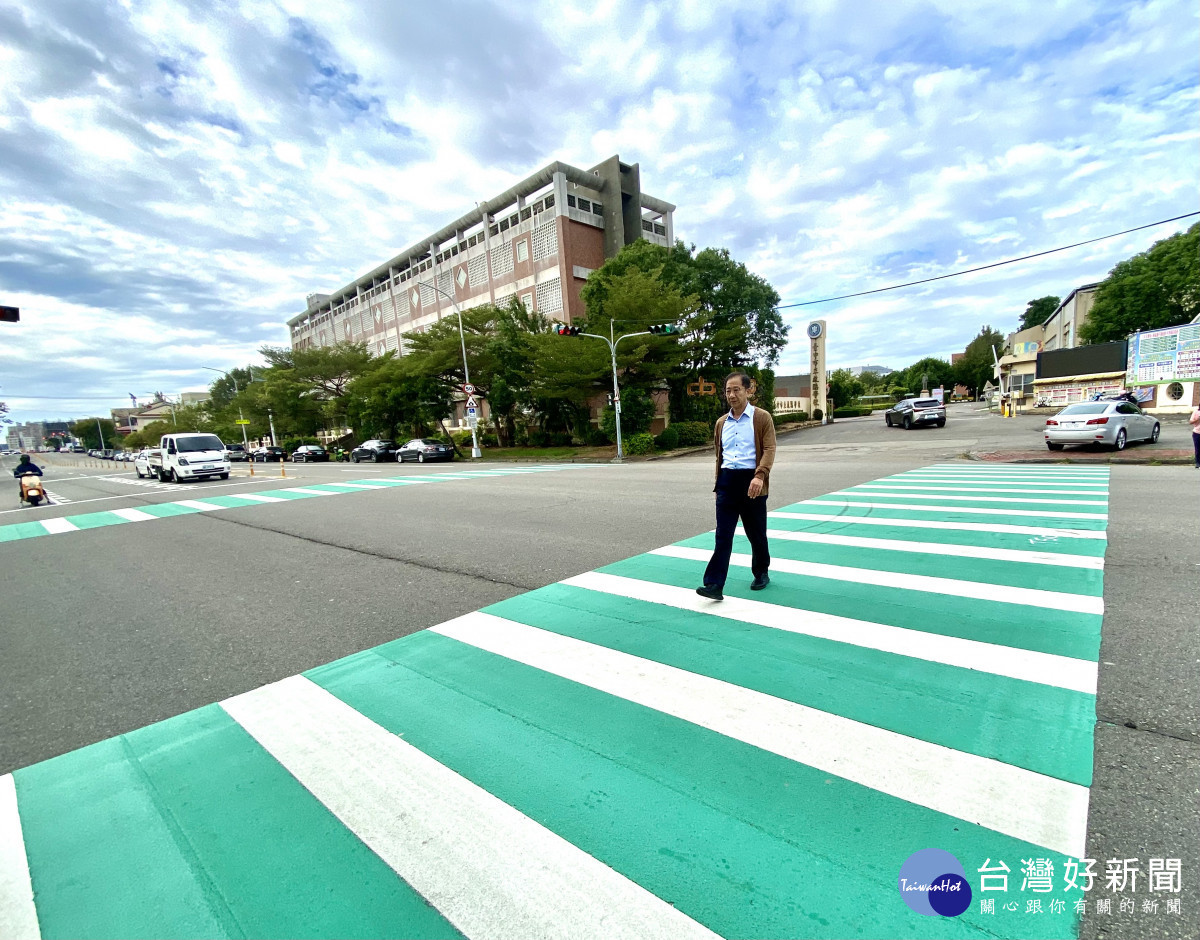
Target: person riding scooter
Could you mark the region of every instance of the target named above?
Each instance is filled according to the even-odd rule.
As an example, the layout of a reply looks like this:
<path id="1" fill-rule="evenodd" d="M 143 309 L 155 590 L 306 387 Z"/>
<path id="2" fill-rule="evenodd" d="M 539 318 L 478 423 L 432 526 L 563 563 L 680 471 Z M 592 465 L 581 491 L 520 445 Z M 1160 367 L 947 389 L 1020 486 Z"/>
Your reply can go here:
<path id="1" fill-rule="evenodd" d="M 39 477 L 43 476 L 43 472 L 40 467 L 32 463 L 31 459 L 28 454 L 22 454 L 19 462 L 13 473 L 14 477 L 18 479 L 18 485 L 19 497 L 24 501 L 25 488 L 21 481 L 22 477 L 28 474 L 32 474 Z"/>

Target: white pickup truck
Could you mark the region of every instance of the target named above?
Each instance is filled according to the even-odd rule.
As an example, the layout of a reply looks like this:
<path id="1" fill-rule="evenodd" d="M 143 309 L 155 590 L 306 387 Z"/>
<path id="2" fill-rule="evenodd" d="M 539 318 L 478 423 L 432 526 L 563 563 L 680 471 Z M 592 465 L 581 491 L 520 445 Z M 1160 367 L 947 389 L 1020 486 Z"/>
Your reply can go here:
<path id="1" fill-rule="evenodd" d="M 158 450 L 149 456 L 149 471 L 162 482 L 171 481 L 180 482 L 211 477 L 230 478 L 230 465 L 222 441 L 215 434 L 199 432 L 169 434 L 162 436 Z"/>

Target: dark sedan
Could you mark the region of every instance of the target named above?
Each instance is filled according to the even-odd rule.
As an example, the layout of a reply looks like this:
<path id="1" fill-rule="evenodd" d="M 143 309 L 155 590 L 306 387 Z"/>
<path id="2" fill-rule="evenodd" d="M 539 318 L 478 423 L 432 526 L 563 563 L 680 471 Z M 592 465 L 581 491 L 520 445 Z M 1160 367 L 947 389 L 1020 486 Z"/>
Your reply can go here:
<path id="1" fill-rule="evenodd" d="M 413 439 L 404 444 L 397 452 L 397 459 L 401 462 L 408 460 L 416 460 L 420 462 L 443 460 L 450 461 L 454 459 L 454 453 L 453 448 L 439 441 L 426 439 Z"/>
<path id="2" fill-rule="evenodd" d="M 302 445 L 294 451 L 291 458 L 293 462 L 326 462 L 330 459 L 327 451 L 322 447 L 318 445 Z"/>
<path id="3" fill-rule="evenodd" d="M 283 462 L 286 458 L 286 452 L 283 448 L 274 446 L 267 446 L 257 448 L 250 453 L 249 457 L 252 462 Z"/>
<path id="4" fill-rule="evenodd" d="M 356 463 L 362 461 L 381 462 L 397 460 L 397 446 L 393 441 L 378 439 L 373 439 L 364 442 L 350 452 L 350 460 Z"/>

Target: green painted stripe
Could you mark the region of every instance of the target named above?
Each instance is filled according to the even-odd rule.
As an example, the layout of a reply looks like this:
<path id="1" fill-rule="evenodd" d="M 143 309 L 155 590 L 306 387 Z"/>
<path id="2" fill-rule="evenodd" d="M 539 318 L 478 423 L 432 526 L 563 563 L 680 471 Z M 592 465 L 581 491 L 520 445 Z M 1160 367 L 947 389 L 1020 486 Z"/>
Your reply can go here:
<path id="1" fill-rule="evenodd" d="M 193 506 L 183 506 L 177 503 L 157 503 L 135 507 L 147 514 L 162 518 L 199 513 L 203 511 Z"/>
<path id="2" fill-rule="evenodd" d="M 1073 657 L 1091 662 L 1098 661 L 1101 619 L 1099 615 L 1028 607 L 915 591 L 902 591 L 865 584 L 772 571 L 768 602 L 779 606 L 814 611 L 926 632 Z M 701 584 L 705 562 L 646 553 L 596 569 L 601 572 L 692 589 Z M 764 596 L 749 591 L 750 574 L 733 569 L 724 593 L 762 601 Z"/>
<path id="3" fill-rule="evenodd" d="M 778 508 L 794 511 L 817 512 L 827 512 L 831 517 L 861 515 L 877 518 L 920 519 L 982 523 L 992 523 L 1001 522 L 1042 527 L 1102 531 L 1107 528 L 1107 518 L 1063 518 L 1032 515 L 1006 518 L 1002 515 L 972 513 L 966 505 L 956 512 L 945 512 L 932 507 L 923 511 L 896 508 L 889 506 L 876 507 L 856 504 L 852 502 L 848 505 L 829 505 L 828 498 L 819 498 Z M 982 508 L 1003 509 L 1000 504 Z"/>
<path id="4" fill-rule="evenodd" d="M 1034 854 L 1064 862 L 1054 853 L 846 781 L 644 707 L 425 631 L 305 674 L 367 716 L 725 937 L 940 937 L 1023 936 L 1031 930 L 1031 919 L 1018 913 L 977 914 L 977 905 L 959 918 L 927 918 L 910 912 L 898 898 L 896 874 L 909 853 L 933 845 L 955 853 L 978 891 L 976 870 L 986 858 L 1004 858 L 1017 871 L 1019 859 Z M 1047 936 L 1075 937 L 1076 915 L 1070 910 L 1038 919 L 1035 929 Z M 1024 898 L 1013 889 L 1007 899 Z"/>
<path id="5" fill-rule="evenodd" d="M 1080 556 L 1099 557 L 1104 555 L 1106 544 L 1102 539 L 1080 539 L 998 532 L 877 525 L 862 522 L 864 515 L 854 516 L 830 516 L 827 521 L 792 519 L 770 516 L 768 522 L 769 528 L 793 532 L 808 532 L 820 534 L 839 534 L 902 541 L 920 541 L 946 545 L 957 545 Z M 788 511 L 809 512 L 810 506 Z"/>
<path id="6" fill-rule="evenodd" d="M 1054 591 L 1099 597 L 1103 594 L 1103 572 L 1099 570 L 1077 569 L 1038 565 L 1004 560 L 967 558 L 870 548 L 790 541 L 777 539 L 768 542 L 772 558 L 832 564 L 868 570 L 931 576 L 1007 586 Z M 681 546 L 713 551 L 715 534 L 711 532 L 677 542 Z M 751 549 L 748 540 L 740 533 L 734 537 L 734 552 L 748 553 Z"/>
<path id="7" fill-rule="evenodd" d="M 35 521 L 7 525 L 0 527 L 0 542 L 16 541 L 45 535 L 49 534 L 39 522 Z"/>
<path id="8" fill-rule="evenodd" d="M 1091 782 L 1095 696 L 827 640 L 564 585 L 554 585 L 483 608 L 488 613 L 724 681 L 912 737 L 1088 786 Z"/>
<path id="9" fill-rule="evenodd" d="M 210 706 L 15 772 L 18 801 L 40 923 L 45 937 L 373 937 L 392 936 L 457 937 L 461 935 L 319 803 L 218 706 Z"/>
<path id="10" fill-rule="evenodd" d="M 880 502 L 927 505 L 931 507 L 945 506 L 950 508 L 1015 510 L 1028 511 L 1065 511 L 1079 514 L 1104 516 L 1107 511 L 1107 505 L 1083 505 L 1061 502 L 1056 499 L 1052 502 L 1034 502 L 1018 498 L 1006 499 L 1001 502 L 986 502 L 976 499 L 960 499 L 948 500 L 941 504 L 935 499 L 912 499 L 913 494 L 888 494 L 880 492 L 853 491 L 839 491 L 813 498 L 815 502 L 821 502 L 833 499 L 847 499 L 865 502 Z"/>

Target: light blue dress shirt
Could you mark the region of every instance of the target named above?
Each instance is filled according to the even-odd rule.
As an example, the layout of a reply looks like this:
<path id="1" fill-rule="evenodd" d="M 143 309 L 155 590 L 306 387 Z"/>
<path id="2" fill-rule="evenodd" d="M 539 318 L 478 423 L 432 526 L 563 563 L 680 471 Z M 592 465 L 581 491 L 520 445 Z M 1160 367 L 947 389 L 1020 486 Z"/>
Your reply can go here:
<path id="1" fill-rule="evenodd" d="M 735 420 L 732 413 L 727 414 L 722 430 L 722 469 L 755 469 L 757 465 L 757 455 L 755 443 L 753 420 L 754 407 L 748 403 L 741 417 Z"/>

